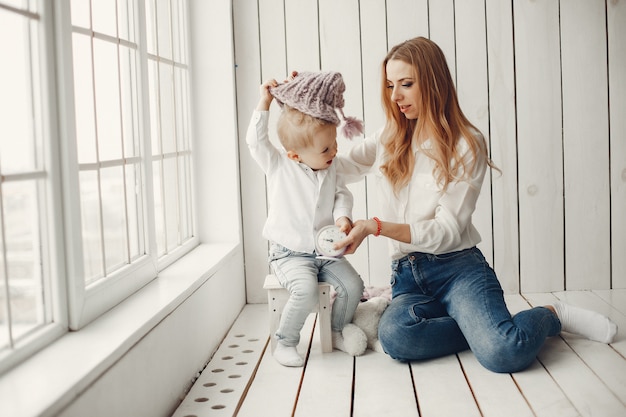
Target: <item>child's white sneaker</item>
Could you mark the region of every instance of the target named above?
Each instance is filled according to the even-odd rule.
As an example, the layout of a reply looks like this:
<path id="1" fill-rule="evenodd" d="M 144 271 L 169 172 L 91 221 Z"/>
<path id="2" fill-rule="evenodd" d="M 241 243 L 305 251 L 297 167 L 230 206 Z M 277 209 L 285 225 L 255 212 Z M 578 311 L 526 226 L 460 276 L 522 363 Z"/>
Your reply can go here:
<path id="1" fill-rule="evenodd" d="M 304 359 L 300 356 L 295 347 L 286 346 L 278 342 L 276 346 L 275 350 L 273 354 L 274 358 L 281 364 L 285 366 L 292 367 L 302 367 L 304 364 Z"/>

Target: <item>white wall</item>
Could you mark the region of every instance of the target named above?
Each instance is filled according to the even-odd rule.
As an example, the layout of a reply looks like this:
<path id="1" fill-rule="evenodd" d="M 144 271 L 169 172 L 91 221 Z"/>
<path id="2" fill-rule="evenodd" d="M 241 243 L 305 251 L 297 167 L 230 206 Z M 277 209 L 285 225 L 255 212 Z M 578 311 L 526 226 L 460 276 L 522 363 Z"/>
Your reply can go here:
<path id="1" fill-rule="evenodd" d="M 243 276 L 242 254 L 240 249 L 222 264 L 218 272 L 151 330 L 84 391 L 68 394 L 77 397 L 57 416 L 62 417 L 111 417 L 115 416 L 164 417 L 172 415 L 198 372 L 216 350 L 238 314 L 244 302 L 243 278 L 238 280 L 232 278 Z"/>
<path id="2" fill-rule="evenodd" d="M 508 0 L 259 0 L 255 2 L 233 0 L 234 16 L 243 218 L 248 302 L 265 302 L 262 280 L 267 270 L 267 242 L 260 237 L 267 206 L 263 174 L 248 155 L 244 134 L 263 79 L 284 77 L 292 70 L 334 70 L 342 72 L 347 85 L 345 113 L 364 118 L 368 134 L 380 127 L 383 121 L 379 97 L 379 66 L 387 50 L 396 43 L 418 35 L 430 37 L 443 48 L 456 81 L 461 104 L 468 117 L 489 137 L 492 158 L 504 173 L 487 178 L 474 220 L 484 239 L 480 246 L 495 268 L 506 292 L 576 289 L 626 288 L 626 215 L 626 117 L 626 6 L 624 2 L 593 0 Z M 385 285 L 388 280 L 388 261 L 384 239 L 371 239 L 350 259 L 369 285 Z M 377 215 L 377 197 L 374 189 L 364 183 L 355 185 L 355 218 Z M 341 140 L 340 151 L 352 145 Z"/>

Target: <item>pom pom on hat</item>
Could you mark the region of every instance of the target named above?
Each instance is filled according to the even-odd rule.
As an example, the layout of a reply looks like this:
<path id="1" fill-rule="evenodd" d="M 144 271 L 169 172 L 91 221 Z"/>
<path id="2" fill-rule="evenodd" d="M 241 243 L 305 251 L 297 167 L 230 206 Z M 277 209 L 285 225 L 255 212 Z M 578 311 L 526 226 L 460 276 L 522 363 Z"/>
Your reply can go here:
<path id="1" fill-rule="evenodd" d="M 363 122 L 358 119 L 354 117 L 347 117 L 343 115 L 343 112 L 340 108 L 340 111 L 344 119 L 344 125 L 342 128 L 342 133 L 346 138 L 350 139 L 355 136 L 360 135 L 364 133 L 364 129 Z"/>
<path id="2" fill-rule="evenodd" d="M 337 72 L 301 72 L 293 80 L 283 83 L 270 89 L 271 94 L 276 98 L 280 105 L 285 104 L 313 117 L 324 120 L 337 126 L 341 123 L 335 109 L 339 109 L 341 115 L 345 122 L 342 132 L 344 136 L 350 139 L 356 135 L 363 133 L 363 122 L 353 117 L 346 117 L 343 113 L 344 101 L 343 96 L 345 85 L 341 74 Z"/>

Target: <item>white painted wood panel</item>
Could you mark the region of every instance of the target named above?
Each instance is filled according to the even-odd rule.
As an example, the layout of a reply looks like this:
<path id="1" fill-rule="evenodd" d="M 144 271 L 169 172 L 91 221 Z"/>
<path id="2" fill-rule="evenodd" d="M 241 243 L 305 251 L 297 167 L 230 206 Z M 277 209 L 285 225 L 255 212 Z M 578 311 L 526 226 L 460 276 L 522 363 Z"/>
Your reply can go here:
<path id="1" fill-rule="evenodd" d="M 387 29 L 385 4 L 377 0 L 361 0 L 360 16 L 362 28 L 367 28 L 361 31 L 362 51 L 363 106 L 366 135 L 371 135 L 384 126 L 385 121 L 381 103 L 382 75 L 382 62 L 387 53 Z M 365 277 L 367 285 L 378 286 L 388 285 L 390 276 L 390 262 L 388 256 L 384 256 L 388 251 L 388 241 L 384 238 L 368 237 L 367 246 L 362 248 L 362 252 L 366 247 L 369 260 L 369 277 Z M 366 177 L 367 209 L 366 217 L 370 218 L 380 215 L 380 207 L 377 195 L 377 188 L 375 175 Z"/>
<path id="2" fill-rule="evenodd" d="M 259 85 L 267 80 L 274 79 L 281 82 L 288 77 L 287 50 L 286 51 L 287 37 L 285 29 L 285 17 L 284 13 L 285 9 L 283 0 L 262 0 L 258 2 L 259 6 L 259 27 L 261 62 L 261 78 Z M 278 148 L 282 147 L 276 132 L 276 125 L 280 112 L 278 104 L 275 100 L 270 107 L 270 114 L 268 127 L 270 141 Z M 261 177 L 264 177 L 263 172 L 258 168 Z M 259 94 L 258 85 L 256 93 L 258 100 Z M 268 200 L 267 205 L 271 204 Z"/>
<path id="3" fill-rule="evenodd" d="M 565 204 L 565 264 L 566 284 L 568 289 L 610 288 L 610 208 L 608 110 L 606 31 L 604 23 L 606 17 L 604 0 L 572 0 L 560 4 L 563 105 L 563 145 Z M 593 248 L 594 255 L 589 256 L 589 248 Z"/>
<path id="4" fill-rule="evenodd" d="M 322 353 L 318 329 L 316 328 L 301 386 L 295 412 L 293 416 L 297 417 L 340 416 L 350 416 L 354 358 L 340 351 L 334 351 L 330 353 Z"/>
<path id="5" fill-rule="evenodd" d="M 626 290 L 611 290 L 613 291 L 605 290 L 595 290 L 594 293 L 618 310 L 622 315 L 626 315 Z"/>
<path id="6" fill-rule="evenodd" d="M 560 48 L 558 3 L 544 0 L 539 1 L 521 0 L 514 3 L 515 68 L 517 99 L 519 194 L 520 232 L 520 256 L 521 274 L 529 279 L 522 279 L 521 290 L 531 292 L 563 289 L 564 278 L 563 241 L 564 237 L 563 222 L 563 204 L 561 98 Z"/>
<path id="7" fill-rule="evenodd" d="M 251 303 L 259 303 L 266 302 L 266 295 L 262 288 L 263 281 L 269 270 L 267 263 L 268 243 L 262 236 L 262 230 L 267 214 L 265 179 L 262 171 L 250 155 L 245 141 L 245 137 L 251 114 L 259 99 L 259 87 L 261 83 L 261 51 L 260 51 L 258 10 L 256 5 L 243 0 L 233 0 L 233 9 L 237 94 L 239 145 L 240 178 L 242 190 L 241 202 L 247 301 Z"/>
<path id="8" fill-rule="evenodd" d="M 457 92 L 461 108 L 468 119 L 485 135 L 485 139 L 489 144 L 489 108 L 488 85 L 487 46 L 485 27 L 485 5 L 484 0 L 468 0 L 460 2 L 455 2 L 455 16 L 463 16 L 456 23 L 456 66 Z M 492 225 L 491 178 L 488 172 L 484 179 L 481 193 L 472 220 L 483 240 L 478 245 L 488 262 L 493 263 Z"/>
<path id="9" fill-rule="evenodd" d="M 429 33 L 428 37 L 434 41 L 443 51 L 446 57 L 447 61 L 453 80 L 457 81 L 456 70 L 456 50 L 455 17 L 455 0 L 442 0 L 438 1 L 429 2 Z"/>
<path id="10" fill-rule="evenodd" d="M 386 4 L 387 12 L 388 49 L 399 43 L 417 36 L 428 36 L 428 14 L 429 0 L 389 0 L 384 2 Z"/>
<path id="11" fill-rule="evenodd" d="M 380 102 L 381 63 L 389 47 L 417 35 L 429 36 L 443 48 L 457 85 L 464 112 L 489 138 L 492 159 L 503 171 L 487 177 L 474 220 L 485 241 L 479 245 L 493 265 L 506 293 L 626 287 L 626 167 L 626 43 L 626 7 L 623 1 L 579 0 L 562 3 L 547 0 L 504 2 L 493 0 L 452 1 L 404 0 L 264 0 L 251 4 L 233 1 L 237 71 L 243 225 L 249 302 L 265 302 L 261 284 L 266 272 L 267 243 L 259 236 L 265 217 L 265 182 L 248 155 L 243 136 L 253 107 L 258 99 L 258 86 L 264 78 L 286 76 L 290 70 L 341 70 L 346 83 L 346 114 L 364 118 L 368 135 L 385 124 Z M 350 259 L 367 285 L 386 286 L 389 278 L 389 258 L 386 238 L 369 238 Z M 351 187 L 355 196 L 355 219 L 379 215 L 377 190 L 372 177 Z M 340 139 L 340 151 L 357 143 Z M 273 130 L 276 113 L 269 124 Z"/>
<path id="12" fill-rule="evenodd" d="M 355 367 L 353 417 L 374 417 L 389 416 L 418 417 L 418 409 L 409 365 L 391 359 L 388 355 L 367 350 L 364 355 L 356 358 Z M 393 399 L 393 401 L 381 401 L 381 398 Z M 393 383 L 382 383 L 382 381 L 393 381 Z"/>
<path id="13" fill-rule="evenodd" d="M 480 411 L 465 378 L 462 367 L 456 354 L 426 361 L 412 362 L 411 365 L 414 383 L 421 416 L 455 417 L 459 416 L 472 417 L 477 417 L 481 415 Z"/>
<path id="14" fill-rule="evenodd" d="M 287 63 L 286 50 L 287 40 L 285 28 L 284 4 L 283 0 L 262 0 L 258 2 L 259 12 L 259 30 L 261 61 L 261 81 L 274 78 L 281 82 L 287 74 Z"/>
<path id="15" fill-rule="evenodd" d="M 318 4 L 318 0 L 285 0 L 285 15 L 286 35 L 285 42 L 287 50 L 287 62 L 286 75 L 290 74 L 292 70 L 303 71 L 312 71 L 319 70 L 321 66 L 319 51 L 320 47 L 319 38 L 319 27 Z"/>
<path id="16" fill-rule="evenodd" d="M 261 409 L 266 416 L 289 416 L 293 414 L 304 369 L 283 366 L 274 359 L 271 352 L 269 340 L 265 351 L 261 358 L 253 381 L 245 394 L 245 401 L 241 406 L 237 414 L 238 417 L 258 417 Z M 311 341 L 314 327 L 316 320 L 316 314 L 309 314 L 301 333 L 301 338 L 297 349 L 299 354 L 306 358 Z M 267 317 L 267 311 L 257 311 L 257 314 Z M 267 320 L 263 324 L 267 326 Z"/>
<path id="17" fill-rule="evenodd" d="M 493 243 L 493 266 L 506 293 L 519 293 L 519 242 L 517 168 L 517 146 L 515 106 L 515 80 L 514 67 L 512 3 L 498 0 L 486 0 L 487 49 L 489 84 L 489 132 L 491 157 L 502 173 L 491 172 L 492 177 Z"/>
<path id="18" fill-rule="evenodd" d="M 609 79 L 610 121 L 611 194 L 611 222 L 612 288 L 626 288 L 626 233 L 626 109 L 626 41 L 626 1 L 608 1 L 607 6 L 607 30 L 609 59 L 608 63 Z"/>
<path id="19" fill-rule="evenodd" d="M 480 408 L 482 417 L 499 417 L 503 416 L 514 417 L 534 417 L 533 412 L 516 383 L 510 374 L 501 374 L 492 372 L 483 367 L 478 361 L 471 351 L 464 351 L 458 355 L 462 365 L 465 375 L 468 380 L 474 397 Z"/>

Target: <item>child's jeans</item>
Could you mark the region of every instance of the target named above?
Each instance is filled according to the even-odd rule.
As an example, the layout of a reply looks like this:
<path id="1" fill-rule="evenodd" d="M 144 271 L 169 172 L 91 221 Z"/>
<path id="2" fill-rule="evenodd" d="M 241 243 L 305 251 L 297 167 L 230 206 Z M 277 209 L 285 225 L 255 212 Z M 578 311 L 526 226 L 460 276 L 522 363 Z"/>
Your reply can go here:
<path id="1" fill-rule="evenodd" d="M 326 282 L 333 286 L 337 294 L 332 306 L 331 319 L 331 327 L 333 331 L 341 331 L 346 324 L 351 322 L 356 308 L 363 295 L 364 283 L 359 275 L 345 258 L 334 260 L 316 259 L 316 254 L 301 253 L 292 251 L 272 242 L 270 249 L 269 262 L 280 284 L 290 292 L 290 297 L 283 310 L 279 326 L 275 335 L 278 341 L 285 346 L 297 346 L 300 338 L 300 332 L 307 317 L 318 302 L 318 282 Z"/>
<path id="2" fill-rule="evenodd" d="M 393 299 L 381 318 L 379 325 L 379 338 L 384 349 L 392 358 L 405 361 L 433 358 L 461 351 L 469 347 L 483 366 L 495 372 L 516 372 L 529 366 L 535 358 L 546 337 L 558 334 L 562 327 L 556 315 L 546 308 L 538 307 L 523 311 L 511 317 L 503 297 L 503 292 L 494 272 L 477 247 L 457 252 L 439 255 L 412 253 L 405 257 L 392 262 L 392 275 L 391 279 Z"/>

